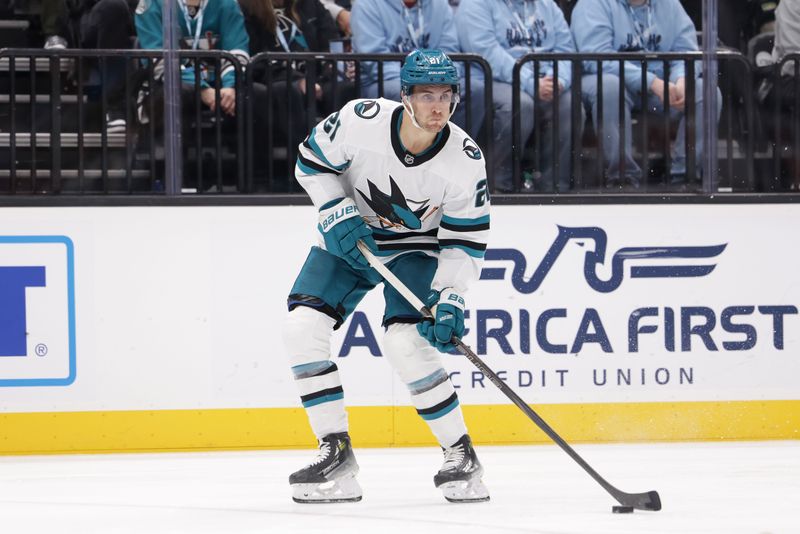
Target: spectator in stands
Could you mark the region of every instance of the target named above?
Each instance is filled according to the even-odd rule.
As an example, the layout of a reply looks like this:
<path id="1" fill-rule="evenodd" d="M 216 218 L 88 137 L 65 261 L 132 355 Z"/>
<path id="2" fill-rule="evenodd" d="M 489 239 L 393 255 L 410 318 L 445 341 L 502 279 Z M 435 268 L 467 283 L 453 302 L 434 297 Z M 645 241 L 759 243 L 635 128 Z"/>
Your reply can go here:
<path id="1" fill-rule="evenodd" d="M 42 32 L 45 37 L 44 49 L 64 49 L 68 47 L 68 41 L 66 37 L 69 33 L 67 26 L 68 18 L 68 12 L 65 0 L 42 0 L 40 17 L 41 19 Z"/>
<path id="2" fill-rule="evenodd" d="M 130 49 L 133 45 L 132 39 L 136 35 L 133 18 L 133 12 L 138 0 L 80 0 L 78 12 L 78 41 L 82 49 Z M 106 122 L 108 133 L 124 133 L 126 129 L 125 96 L 125 84 L 127 77 L 127 60 L 123 59 L 109 58 L 105 63 L 107 72 L 101 75 L 107 84 L 108 100 L 108 111 Z"/>
<path id="3" fill-rule="evenodd" d="M 781 61 L 786 55 L 800 53 L 800 0 L 782 0 L 776 9 L 775 40 L 773 52 L 773 57 L 776 62 Z M 794 72 L 794 66 L 793 62 L 787 62 L 784 66 L 782 72 L 782 76 L 793 76 Z"/>
<path id="4" fill-rule="evenodd" d="M 350 19 L 351 21 L 350 1 L 349 1 L 321 0 L 321 2 L 328 11 L 331 16 L 344 36 L 350 36 L 352 32 Z"/>
<path id="5" fill-rule="evenodd" d="M 245 24 L 250 40 L 250 52 L 254 55 L 264 52 L 309 52 L 308 39 L 316 40 L 329 39 L 328 35 L 322 31 L 316 36 L 314 26 L 304 25 L 310 31 L 307 37 L 301 26 L 300 8 L 304 10 L 305 20 L 314 19 L 324 28 L 335 29 L 328 13 L 317 0 L 294 3 L 290 0 L 239 0 L 245 17 Z M 267 84 L 271 101 L 272 123 L 279 133 L 275 145 L 296 147 L 308 133 L 308 115 L 303 98 L 307 91 L 306 80 L 302 72 L 295 69 L 295 63 L 287 61 L 258 61 L 250 65 L 255 83 L 252 91 L 268 100 Z M 323 89 L 318 82 L 313 89 L 318 99 L 322 97 Z M 308 6 L 312 8 L 315 16 L 310 16 Z M 321 13 L 322 19 L 317 19 Z"/>
<path id="6" fill-rule="evenodd" d="M 133 12 L 138 0 L 44 0 L 42 6 L 42 27 L 46 38 L 45 49 L 63 49 L 69 46 L 68 34 L 73 34 L 73 42 L 83 49 L 128 49 L 132 47 L 132 39 L 135 35 Z M 108 112 L 106 119 L 107 133 L 124 133 L 126 128 L 124 103 L 127 72 L 125 59 L 109 58 L 105 62 L 101 78 L 104 82 L 107 94 Z"/>
<path id="7" fill-rule="evenodd" d="M 246 27 L 250 38 L 250 51 L 252 55 L 264 52 L 328 52 L 330 41 L 339 37 L 334 21 L 319 0 L 239 0 L 245 16 Z M 292 121 L 292 139 L 288 146 L 297 146 L 307 134 L 308 111 L 305 104 L 306 84 L 304 65 L 300 62 L 298 71 L 294 62 L 274 62 L 269 65 L 262 60 L 253 65 L 254 79 L 262 84 L 267 84 L 267 69 L 270 69 L 274 110 L 282 133 L 287 134 L 286 125 Z M 317 82 L 314 89 L 319 105 L 319 113 L 325 115 L 340 107 L 344 102 L 352 98 L 355 92 L 353 83 L 341 79 L 334 85 L 332 77 L 336 75 L 332 65 L 320 65 Z M 312 123 L 316 123 L 318 117 L 310 117 Z"/>
<path id="8" fill-rule="evenodd" d="M 775 39 L 773 53 L 774 62 L 780 62 L 787 54 L 800 54 L 800 0 L 782 0 L 776 9 Z M 790 117 L 794 117 L 795 94 L 800 88 L 800 83 L 795 74 L 796 63 L 800 60 L 787 60 L 780 71 L 780 78 L 777 82 L 780 86 L 780 101 L 779 108 L 784 118 L 781 123 L 784 127 L 781 137 L 782 143 L 787 143 L 794 136 L 800 136 L 800 125 L 792 123 Z M 790 189 L 794 191 L 800 191 L 800 155 L 794 153 L 789 170 L 791 177 Z M 776 105 L 777 91 L 774 85 L 767 95 L 765 103 L 765 113 L 769 116 L 773 116 Z"/>
<path id="9" fill-rule="evenodd" d="M 564 52 L 573 53 L 575 49 L 571 33 L 561 10 L 553 0 L 461 0 L 455 17 L 458 34 L 463 50 L 483 55 L 491 66 L 493 73 L 493 95 L 495 110 L 493 151 L 495 170 L 495 188 L 501 191 L 512 191 L 512 72 L 517 58 L 530 53 Z M 542 113 L 543 122 L 550 122 L 558 113 L 559 129 L 558 139 L 554 139 L 550 129 L 544 129 L 545 147 L 542 152 L 543 174 L 535 187 L 541 190 L 552 190 L 556 179 L 559 192 L 570 188 L 571 172 L 570 164 L 572 128 L 581 128 L 583 120 L 574 125 L 571 117 L 572 101 L 569 90 L 571 83 L 571 67 L 569 61 L 559 61 L 558 66 L 558 78 L 554 77 L 554 66 L 552 62 L 540 62 L 538 95 L 535 91 L 533 62 L 526 65 L 521 72 L 520 102 L 521 138 L 524 146 L 534 127 L 534 113 Z M 552 143 L 558 143 L 559 176 L 553 176 Z M 558 108 L 553 109 L 557 94 Z"/>
<path id="10" fill-rule="evenodd" d="M 448 54 L 459 52 L 459 44 L 452 11 L 447 0 L 358 0 L 353 7 L 353 50 L 358 53 L 373 54 L 396 53 L 407 54 L 416 49 L 437 48 Z M 466 93 L 462 106 L 457 108 L 452 120 L 464 128 L 466 124 L 466 106 L 471 108 L 471 135 L 476 138 L 484 113 L 482 81 L 472 76 L 470 88 L 462 87 L 462 93 Z M 384 62 L 383 73 L 383 97 L 400 101 L 400 62 Z M 376 98 L 379 94 L 378 68 L 377 63 L 362 64 L 362 95 L 368 98 Z M 479 69 L 471 69 L 474 74 Z"/>
<path id="11" fill-rule="evenodd" d="M 242 14 L 237 0 L 140 0 L 136 12 L 136 26 L 141 48 L 148 50 L 164 49 L 162 33 L 163 10 L 167 2 L 174 2 L 174 24 L 181 49 L 204 51 L 224 51 L 235 58 L 235 63 L 225 59 L 218 64 L 213 58 L 181 58 L 181 107 L 183 138 L 187 147 L 203 127 L 212 127 L 227 134 L 222 136 L 226 144 L 239 139 L 235 132 L 236 115 L 245 112 L 236 105 L 242 104 L 244 95 L 237 95 L 237 79 L 244 83 L 237 67 L 249 61 L 249 41 Z M 162 120 L 161 112 L 164 108 L 163 69 L 158 61 L 155 68 L 156 87 L 143 87 L 137 100 L 141 122 L 146 123 L 152 120 L 159 124 Z M 261 132 L 268 119 L 269 112 L 264 103 L 257 100 L 257 94 L 253 107 L 254 117 L 245 119 L 254 121 L 256 139 L 262 139 Z M 192 186 L 197 174 L 187 174 L 183 186 Z M 201 166 L 202 146 L 197 146 L 198 158 L 192 163 Z M 155 111 L 155 117 L 146 116 L 151 106 Z M 221 122 L 215 121 L 218 112 Z M 217 81 L 221 87 L 217 93 Z M 216 157 L 221 158 L 222 154 L 217 152 Z"/>
<path id="12" fill-rule="evenodd" d="M 329 42 L 340 37 L 336 25 L 328 10 L 320 0 L 271 0 L 272 5 L 279 18 L 286 19 L 286 24 L 297 26 L 294 34 L 301 43 L 304 39 L 306 45 L 302 47 L 305 51 L 327 52 L 329 48 Z M 246 3 L 252 5 L 252 0 Z"/>
<path id="13" fill-rule="evenodd" d="M 631 186 L 638 187 L 643 179 L 641 169 L 634 159 L 632 153 L 631 109 L 642 109 L 642 100 L 646 101 L 646 112 L 663 113 L 665 94 L 669 94 L 670 111 L 673 117 L 681 117 L 671 160 L 671 183 L 682 184 L 686 182 L 685 121 L 684 112 L 686 105 L 685 61 L 670 61 L 670 78 L 664 81 L 663 61 L 647 61 L 646 83 L 647 95 L 641 95 L 643 69 L 638 62 L 625 62 L 624 125 L 619 125 L 619 97 L 620 93 L 619 62 L 606 60 L 603 64 L 602 86 L 598 87 L 595 61 L 587 61 L 582 82 L 582 91 L 586 105 L 590 108 L 597 126 L 597 103 L 602 94 L 603 101 L 603 150 L 607 166 L 607 185 L 611 187 Z M 699 50 L 695 27 L 678 0 L 580 0 L 572 14 L 572 27 L 578 51 L 590 53 L 629 52 L 687 52 Z M 695 77 L 695 149 L 698 177 L 700 173 L 703 153 L 703 82 L 701 69 L 697 66 Z M 620 163 L 620 127 L 625 133 L 624 160 Z M 717 90 L 717 121 L 722 103 L 721 93 Z"/>
<path id="14" fill-rule="evenodd" d="M 748 0 L 728 1 L 720 0 L 717 5 L 718 17 L 718 37 L 722 44 L 744 52 L 750 39 L 761 33 L 774 31 L 775 11 L 778 0 Z M 681 3 L 697 29 L 702 29 L 702 5 L 705 0 L 681 0 Z"/>
<path id="15" fill-rule="evenodd" d="M 329 12 L 319 0 L 272 0 L 279 13 L 289 13 L 293 19 L 299 24 L 299 29 L 307 44 L 307 51 L 318 52 L 330 52 L 330 42 L 339 39 L 340 35 Z M 336 75 L 332 65 L 327 65 L 318 73 L 320 77 L 322 114 L 327 115 L 340 109 L 343 104 L 355 97 L 355 87 L 353 82 L 342 78 L 335 85 L 332 78 Z M 348 27 L 349 25 L 349 11 L 348 13 Z"/>
<path id="16" fill-rule="evenodd" d="M 192 50 L 226 50 L 244 64 L 249 60 L 249 41 L 242 14 L 236 0 L 175 0 L 178 7 L 176 21 L 179 31 L 181 48 Z M 194 110 L 195 92 L 195 68 L 201 69 L 199 97 L 205 106 L 213 111 L 216 105 L 215 79 L 218 74 L 221 78 L 220 106 L 225 115 L 234 116 L 236 108 L 235 70 L 233 65 L 224 65 L 220 73 L 213 72 L 213 68 L 202 61 L 187 61 L 182 64 L 181 70 L 183 83 L 182 92 L 184 110 Z M 135 21 L 140 44 L 143 49 L 160 49 L 164 47 L 162 32 L 162 10 L 164 0 L 139 0 Z"/>
<path id="17" fill-rule="evenodd" d="M 250 64 L 254 83 L 252 89 L 254 98 L 269 110 L 276 135 L 273 145 L 288 147 L 288 161 L 294 161 L 294 151 L 309 132 L 310 126 L 354 96 L 355 90 L 353 82 L 345 80 L 332 80 L 337 74 L 333 64 L 317 64 L 317 81 L 314 85 L 313 91 L 317 102 L 317 115 L 310 114 L 307 93 L 306 66 L 304 62 L 274 60 L 270 61 L 258 60 Z M 319 0 L 239 0 L 245 17 L 245 23 L 250 39 L 250 51 L 253 56 L 263 52 L 287 53 L 317 51 L 327 53 L 331 40 L 339 38 L 339 33 L 333 20 Z M 256 150 L 256 170 L 262 167 L 265 151 Z M 281 188 L 288 186 L 288 182 L 276 185 Z M 287 170 L 287 174 L 293 172 L 293 167 Z"/>

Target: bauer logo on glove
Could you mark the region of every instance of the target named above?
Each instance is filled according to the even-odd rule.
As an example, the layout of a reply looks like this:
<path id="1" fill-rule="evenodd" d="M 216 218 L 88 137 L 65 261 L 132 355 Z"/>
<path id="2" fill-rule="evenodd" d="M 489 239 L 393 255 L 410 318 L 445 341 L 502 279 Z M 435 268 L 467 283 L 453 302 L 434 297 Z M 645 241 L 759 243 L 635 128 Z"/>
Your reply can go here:
<path id="1" fill-rule="evenodd" d="M 357 243 L 360 239 L 372 250 L 377 250 L 377 246 L 372 236 L 372 231 L 360 216 L 359 209 L 351 198 L 339 198 L 331 201 L 322 206 L 319 213 L 318 229 L 323 236 L 326 250 L 347 262 L 350 267 L 359 270 L 366 270 L 370 268 L 368 263 L 357 247 Z"/>
<path id="2" fill-rule="evenodd" d="M 454 293 L 449 293 L 451 294 L 447 297 L 449 301 L 453 301 L 459 305 L 463 308 L 465 304 L 463 298 L 460 296 Z"/>
<path id="3" fill-rule="evenodd" d="M 338 222 L 352 217 L 360 215 L 358 207 L 350 201 L 350 204 L 341 205 L 343 200 L 336 200 L 337 204 L 334 205 L 335 210 L 331 214 L 329 209 L 327 210 L 323 209 L 320 213 L 321 217 L 320 222 L 321 230 L 324 234 Z M 346 201 L 350 199 L 342 199 Z"/>
<path id="4" fill-rule="evenodd" d="M 426 304 L 434 316 L 434 320 L 424 320 L 417 324 L 417 328 L 420 335 L 441 352 L 452 352 L 456 347 L 451 341 L 454 337 L 459 338 L 463 336 L 465 328 L 464 321 L 464 310 L 465 306 L 464 299 L 451 288 L 447 288 L 439 292 L 433 289 L 426 300 Z"/>

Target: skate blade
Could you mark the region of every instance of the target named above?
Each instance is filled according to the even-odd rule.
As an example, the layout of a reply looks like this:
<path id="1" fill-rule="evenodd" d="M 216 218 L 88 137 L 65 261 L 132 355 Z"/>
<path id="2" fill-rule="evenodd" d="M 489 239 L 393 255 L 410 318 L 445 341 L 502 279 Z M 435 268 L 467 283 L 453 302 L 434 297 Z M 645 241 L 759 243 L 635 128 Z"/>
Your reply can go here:
<path id="1" fill-rule="evenodd" d="M 491 500 L 488 490 L 480 479 L 474 479 L 470 481 L 458 481 L 448 482 L 439 486 L 446 500 L 450 502 L 457 503 L 484 502 Z"/>
<path id="2" fill-rule="evenodd" d="M 292 485 L 293 491 L 293 500 L 298 503 L 328 503 L 357 502 L 362 499 L 362 490 L 355 477 L 347 477 L 326 482 L 319 484 L 296 484 Z"/>

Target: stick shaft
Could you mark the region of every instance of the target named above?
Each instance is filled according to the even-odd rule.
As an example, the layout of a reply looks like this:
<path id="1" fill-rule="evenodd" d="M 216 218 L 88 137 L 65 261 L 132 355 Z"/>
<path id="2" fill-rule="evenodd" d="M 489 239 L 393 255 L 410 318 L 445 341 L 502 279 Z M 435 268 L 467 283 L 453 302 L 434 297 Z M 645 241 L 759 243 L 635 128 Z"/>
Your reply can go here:
<path id="1" fill-rule="evenodd" d="M 612 485 L 598 473 L 545 421 L 515 392 L 465 344 L 459 338 L 453 337 L 452 341 L 460 352 L 519 408 L 552 440 L 589 474 L 593 479 L 621 504 L 632 506 L 639 509 L 654 510 L 659 510 L 661 506 L 659 496 L 655 491 L 641 494 L 630 494 L 623 492 Z M 417 296 L 410 290 L 381 262 L 373 255 L 371 251 L 363 242 L 359 240 L 358 247 L 369 263 L 385 280 L 391 286 L 425 317 L 433 318 L 431 312 Z"/>
<path id="2" fill-rule="evenodd" d="M 373 268 L 397 291 L 416 309 L 426 317 L 432 317 L 431 312 L 417 296 L 409 289 L 379 260 L 374 256 L 369 248 L 360 239 L 357 246 Z"/>

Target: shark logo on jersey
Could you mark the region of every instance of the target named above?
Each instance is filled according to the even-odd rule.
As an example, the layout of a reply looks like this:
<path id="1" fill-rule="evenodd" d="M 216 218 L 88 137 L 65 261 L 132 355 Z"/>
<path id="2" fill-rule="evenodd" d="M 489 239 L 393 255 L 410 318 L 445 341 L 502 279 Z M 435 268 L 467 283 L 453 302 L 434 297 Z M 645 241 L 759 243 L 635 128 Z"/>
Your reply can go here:
<path id="1" fill-rule="evenodd" d="M 379 103 L 373 100 L 369 100 L 360 102 L 355 105 L 354 110 L 357 116 L 366 119 L 371 119 L 377 116 L 380 110 L 380 106 Z"/>
<path id="2" fill-rule="evenodd" d="M 462 149 L 467 156 L 474 160 L 478 160 L 481 159 L 481 152 L 470 139 L 464 139 Z"/>
<path id="3" fill-rule="evenodd" d="M 375 213 L 383 228 L 401 226 L 415 231 L 422 227 L 422 222 L 429 207 L 429 199 L 418 201 L 406 199 L 400 188 L 390 174 L 390 195 L 385 194 L 371 181 L 367 180 L 370 196 L 365 195 L 361 190 L 356 189 L 361 196 Z M 412 209 L 408 204 L 416 205 L 416 209 Z"/>

